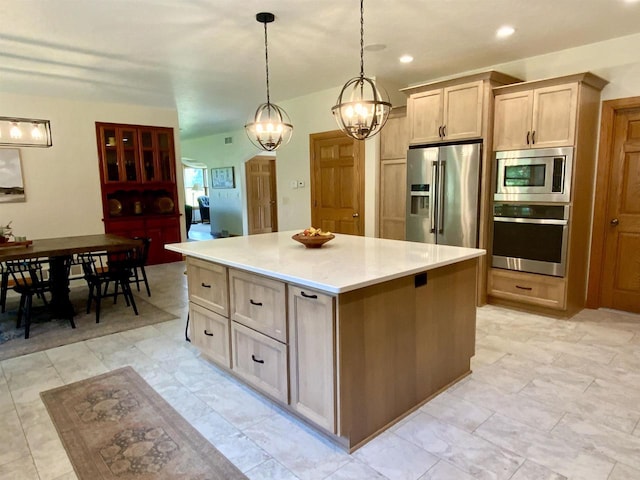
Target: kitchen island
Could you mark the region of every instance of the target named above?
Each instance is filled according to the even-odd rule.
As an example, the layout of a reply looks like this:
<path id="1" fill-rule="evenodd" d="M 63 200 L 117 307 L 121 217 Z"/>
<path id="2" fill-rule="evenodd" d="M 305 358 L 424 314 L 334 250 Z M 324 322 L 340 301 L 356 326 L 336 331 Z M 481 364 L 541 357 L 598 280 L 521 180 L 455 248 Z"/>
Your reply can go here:
<path id="1" fill-rule="evenodd" d="M 336 238 L 318 249 L 309 249 L 291 239 L 293 232 L 274 233 L 167 245 L 168 249 L 186 255 L 190 308 L 190 331 L 192 342 L 208 358 L 351 451 L 365 443 L 450 385 L 470 373 L 470 360 L 475 352 L 476 260 L 486 252 L 482 250 L 336 234 Z"/>

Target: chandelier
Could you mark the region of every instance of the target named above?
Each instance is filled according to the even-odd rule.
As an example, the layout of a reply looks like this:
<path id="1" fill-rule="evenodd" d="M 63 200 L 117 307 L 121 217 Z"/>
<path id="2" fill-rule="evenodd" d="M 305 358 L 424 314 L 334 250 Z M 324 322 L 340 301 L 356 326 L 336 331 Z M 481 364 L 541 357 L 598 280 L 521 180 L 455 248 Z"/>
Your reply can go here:
<path id="1" fill-rule="evenodd" d="M 337 100 L 336 105 L 332 107 L 332 112 L 341 130 L 349 136 L 359 141 L 375 135 L 382 129 L 387 120 L 391 107 L 386 91 L 382 88 L 376 86 L 373 80 L 364 76 L 364 33 L 363 0 L 360 0 L 360 75 L 349 80 L 343 87 Z"/>
<path id="2" fill-rule="evenodd" d="M 291 138 L 293 127 L 287 113 L 280 107 L 270 102 L 269 81 L 268 52 L 267 24 L 274 22 L 275 16 L 271 13 L 263 12 L 256 15 L 256 20 L 264 25 L 265 50 L 266 80 L 267 102 L 259 105 L 253 117 L 245 126 L 245 130 L 250 141 L 258 148 L 268 151 L 273 151 L 282 145 L 286 145 Z"/>

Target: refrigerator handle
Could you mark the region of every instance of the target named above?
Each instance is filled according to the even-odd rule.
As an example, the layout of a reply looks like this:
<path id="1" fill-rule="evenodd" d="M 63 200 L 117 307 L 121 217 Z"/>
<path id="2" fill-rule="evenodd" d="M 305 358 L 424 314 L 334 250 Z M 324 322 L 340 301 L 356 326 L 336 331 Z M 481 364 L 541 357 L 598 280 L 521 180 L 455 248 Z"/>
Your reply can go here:
<path id="1" fill-rule="evenodd" d="M 445 161 L 441 161 L 439 166 L 438 185 L 438 233 L 443 233 L 444 227 L 444 205 L 445 183 L 445 169 L 446 163 Z"/>
<path id="2" fill-rule="evenodd" d="M 430 229 L 431 233 L 434 233 L 436 228 L 435 221 L 436 212 L 435 214 L 436 204 L 435 200 L 437 196 L 437 190 L 432 188 L 432 191 L 430 197 Z M 437 161 L 432 161 L 431 184 L 432 187 L 438 185 L 437 178 Z"/>

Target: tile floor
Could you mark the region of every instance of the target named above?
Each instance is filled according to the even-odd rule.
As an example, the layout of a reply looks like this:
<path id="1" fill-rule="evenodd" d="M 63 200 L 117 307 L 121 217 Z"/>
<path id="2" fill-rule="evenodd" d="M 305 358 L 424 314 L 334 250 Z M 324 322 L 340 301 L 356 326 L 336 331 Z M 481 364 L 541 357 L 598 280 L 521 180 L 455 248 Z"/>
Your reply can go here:
<path id="1" fill-rule="evenodd" d="M 473 373 L 350 456 L 198 356 L 197 351 L 183 340 L 186 309 L 186 286 L 183 263 L 148 268 L 153 288 L 151 302 L 176 315 L 177 320 L 73 344 L 0 362 L 0 479 L 75 479 L 72 467 L 40 400 L 38 392 L 126 365 L 132 366 L 178 411 L 252 480 L 272 479 L 385 480 L 549 480 L 572 479 L 640 480 L 640 316 L 609 311 L 584 311 L 568 322 L 489 306 L 478 309 L 477 332 L 477 353 L 473 360 Z"/>

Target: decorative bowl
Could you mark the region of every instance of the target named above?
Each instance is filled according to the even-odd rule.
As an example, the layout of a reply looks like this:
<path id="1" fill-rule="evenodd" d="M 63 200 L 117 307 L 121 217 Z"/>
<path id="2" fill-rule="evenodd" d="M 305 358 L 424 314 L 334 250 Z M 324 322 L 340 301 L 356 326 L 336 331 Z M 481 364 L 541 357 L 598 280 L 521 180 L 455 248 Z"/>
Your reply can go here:
<path id="1" fill-rule="evenodd" d="M 301 233 L 292 236 L 292 240 L 293 239 L 301 243 L 307 248 L 320 248 L 324 244 L 329 241 L 336 237 L 332 234 L 328 235 L 306 236 Z"/>

